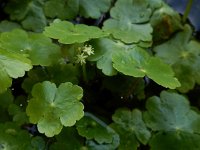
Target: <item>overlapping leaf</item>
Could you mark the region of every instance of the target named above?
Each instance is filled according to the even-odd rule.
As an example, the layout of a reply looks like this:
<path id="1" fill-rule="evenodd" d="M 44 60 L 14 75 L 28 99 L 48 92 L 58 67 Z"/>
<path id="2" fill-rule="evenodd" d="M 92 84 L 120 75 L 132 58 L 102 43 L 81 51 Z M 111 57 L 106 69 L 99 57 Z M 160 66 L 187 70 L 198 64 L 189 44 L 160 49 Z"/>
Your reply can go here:
<path id="1" fill-rule="evenodd" d="M 160 149 L 165 150 L 172 149 L 170 150 L 175 150 L 180 149 L 185 150 L 190 149 L 197 150 L 200 148 L 200 144 L 195 142 L 195 141 L 199 141 L 200 137 L 199 132 L 200 134 L 200 127 L 199 129 L 200 121 L 200 115 L 196 112 L 191 109 L 188 100 L 183 96 L 176 93 L 172 93 L 164 91 L 160 93 L 160 98 L 156 96 L 149 98 L 146 104 L 147 111 L 146 112 L 145 111 L 144 118 L 146 125 L 154 131 L 159 133 L 155 134 L 150 142 L 151 149 L 154 150 Z"/>
<path id="2" fill-rule="evenodd" d="M 97 19 L 98 18 L 102 15 L 100 14 L 107 12 L 109 9 L 111 4 L 111 0 L 79 0 L 80 6 L 80 15 L 85 17 L 87 18 L 89 17 Z"/>
<path id="3" fill-rule="evenodd" d="M 32 150 L 36 148 L 36 145 L 34 145 L 34 146 L 30 143 L 35 141 L 35 139 L 34 138 L 32 142 L 30 135 L 25 130 L 21 130 L 16 124 L 10 122 L 6 122 L 8 123 L 0 124 L 0 148 L 4 150 L 4 149 L 9 150 L 21 150 L 19 149 L 28 150 Z M 42 142 L 42 139 L 39 140 Z M 42 148 L 42 145 L 41 146 Z M 43 146 L 44 148 L 44 145 Z"/>
<path id="4" fill-rule="evenodd" d="M 143 144 L 147 144 L 147 143 L 151 136 L 151 134 L 148 130 L 142 118 L 142 113 L 138 110 L 136 109 L 132 111 L 125 109 L 118 109 L 112 117 L 112 118 L 114 122 L 112 125 L 113 128 L 119 133 L 120 137 L 120 143 L 119 150 L 125 150 L 123 149 L 130 150 L 137 150 L 137 148 L 140 144 L 140 142 Z"/>
<path id="5" fill-rule="evenodd" d="M 173 38 L 166 42 L 154 48 L 156 55 L 162 59 L 166 62 L 172 65 L 176 74 L 176 75 L 180 81 L 182 86 L 178 89 L 182 92 L 186 92 L 193 88 L 195 82 L 200 83 L 199 81 L 200 75 L 199 77 L 200 67 L 199 68 L 200 60 L 200 43 L 194 40 L 190 40 L 192 32 L 191 28 L 187 25 L 186 24 L 183 31 L 176 34 Z M 195 77 L 192 78 L 191 75 Z"/>
<path id="6" fill-rule="evenodd" d="M 96 117 L 89 113 L 85 113 L 85 116 L 79 121 L 78 121 L 76 125 L 79 135 L 86 137 L 87 141 L 87 146 L 92 150 L 113 150 L 117 148 L 119 144 L 119 137 L 117 133 L 111 128 L 102 121 Z"/>
<path id="7" fill-rule="evenodd" d="M 112 34 L 114 38 L 119 39 L 126 43 L 137 43 L 141 41 L 150 42 L 152 39 L 151 33 L 153 32 L 151 25 L 148 22 L 150 17 L 152 13 L 152 10 L 150 6 L 149 8 L 149 2 L 145 0 L 144 1 L 134 0 L 118 0 L 115 4 L 115 5 L 111 10 L 111 17 L 114 19 L 109 19 L 106 21 L 104 23 L 103 29 L 108 32 Z"/>
<path id="8" fill-rule="evenodd" d="M 24 28 L 30 30 L 36 31 L 37 32 L 41 32 L 46 25 L 46 19 L 42 8 L 43 4 L 42 0 L 17 0 L 15 1 L 9 1 L 9 2 L 6 6 L 5 10 L 10 16 L 11 20 L 15 20 L 20 21 Z"/>
<path id="9" fill-rule="evenodd" d="M 113 67 L 120 72 L 121 72 L 126 75 L 137 77 L 143 77 L 146 75 L 157 83 L 165 87 L 167 87 L 173 89 L 179 86 L 180 86 L 180 84 L 178 80 L 174 77 L 174 73 L 169 65 L 168 65 L 164 63 L 158 58 L 150 56 L 146 51 L 136 46 L 136 47 L 133 48 L 129 50 L 124 50 L 114 54 L 112 58 L 113 62 Z"/>
<path id="10" fill-rule="evenodd" d="M 59 42 L 65 44 L 82 43 L 88 41 L 88 40 L 103 37 L 107 35 L 106 33 L 105 33 L 97 27 L 93 26 L 88 26 L 84 24 L 79 24 L 75 25 L 70 22 L 66 21 L 55 20 L 54 22 L 49 25 L 51 26 L 46 27 L 44 33 L 47 36 L 54 39 L 58 39 Z"/>
<path id="11" fill-rule="evenodd" d="M 117 52 L 122 50 L 124 45 L 124 48 L 126 48 L 126 47 L 125 45 L 119 42 L 116 42 L 110 39 L 103 38 L 101 39 L 95 40 L 90 43 L 93 46 L 94 50 L 94 55 L 90 56 L 88 59 L 88 60 L 93 61 L 97 61 L 97 67 L 98 69 L 102 69 L 102 72 L 106 75 L 107 75 L 111 76 L 116 74 L 118 72 L 113 68 L 112 63 L 112 55 Z M 127 45 L 127 49 L 128 47 Z"/>
<path id="12" fill-rule="evenodd" d="M 32 62 L 33 65 L 41 65 L 46 66 L 50 65 L 58 60 L 60 56 L 60 51 L 59 47 L 55 44 L 53 44 L 51 40 L 42 34 L 32 33 L 28 34 L 24 31 L 19 29 L 17 29 L 10 32 L 5 32 L 1 34 L 0 39 L 0 47 L 8 51 L 21 54 L 23 56 L 22 54 L 29 54 L 25 56 L 28 56 Z"/>
<path id="13" fill-rule="evenodd" d="M 79 0 L 49 0 L 45 2 L 45 6 L 44 7 L 45 13 L 47 17 L 56 18 L 56 17 L 64 20 L 65 19 L 72 19 L 76 17 L 78 13 L 79 9 Z"/>
<path id="14" fill-rule="evenodd" d="M 172 34 L 181 29 L 182 29 L 181 18 L 179 14 L 169 6 L 168 5 L 163 3 L 161 7 L 153 13 L 152 17 L 151 18 L 150 22 L 154 29 L 153 35 L 154 41 L 160 41 L 165 40 L 170 38 Z"/>
<path id="15" fill-rule="evenodd" d="M 4 90 L 5 92 L 7 88 L 10 87 L 11 83 L 12 83 L 12 79 L 10 78 L 16 78 L 24 76 L 25 72 L 25 71 L 29 71 L 32 67 L 30 60 L 22 56 L 23 55 L 13 53 L 3 50 L 0 47 L 0 86 L 0 92 L 1 94 Z"/>
<path id="16" fill-rule="evenodd" d="M 1 21 L 0 24 L 0 32 L 8 32 L 12 30 L 17 28 L 21 28 L 21 26 L 17 23 L 5 20 L 3 21 Z"/>
<path id="17" fill-rule="evenodd" d="M 44 81 L 46 82 L 35 84 L 35 85 L 32 90 L 32 94 L 33 98 L 30 100 L 26 110 L 27 114 L 30 118 L 30 122 L 33 123 L 37 123 L 38 129 L 41 132 L 50 137 L 60 133 L 63 126 L 73 126 L 76 122 L 78 120 L 82 118 L 84 114 L 83 109 L 83 103 L 79 102 L 83 95 L 83 91 L 80 87 L 69 82 L 63 83 L 57 88 L 55 84 L 48 81 Z"/>

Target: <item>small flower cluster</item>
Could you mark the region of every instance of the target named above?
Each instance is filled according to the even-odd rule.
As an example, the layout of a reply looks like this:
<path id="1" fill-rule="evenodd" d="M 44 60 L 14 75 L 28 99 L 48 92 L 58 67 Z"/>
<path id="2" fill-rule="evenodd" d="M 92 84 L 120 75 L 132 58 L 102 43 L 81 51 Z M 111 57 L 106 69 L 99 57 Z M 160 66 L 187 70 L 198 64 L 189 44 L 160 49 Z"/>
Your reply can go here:
<path id="1" fill-rule="evenodd" d="M 87 57 L 94 54 L 94 51 L 91 45 L 84 45 L 83 47 L 79 47 L 78 49 L 78 53 L 76 57 L 76 63 L 80 63 L 82 65 L 86 63 L 86 61 Z"/>

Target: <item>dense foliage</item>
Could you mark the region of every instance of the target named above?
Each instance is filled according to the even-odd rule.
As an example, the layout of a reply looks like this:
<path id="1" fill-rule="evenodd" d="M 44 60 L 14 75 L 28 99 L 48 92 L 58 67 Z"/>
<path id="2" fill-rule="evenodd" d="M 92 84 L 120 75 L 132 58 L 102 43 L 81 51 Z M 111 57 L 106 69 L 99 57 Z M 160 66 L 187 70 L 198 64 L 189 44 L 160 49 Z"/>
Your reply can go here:
<path id="1" fill-rule="evenodd" d="M 195 36 L 195 29 L 186 21 L 190 7 L 189 5 L 182 16 L 162 0 L 7 0 L 0 0 L 0 113 L 0 150 L 113 150 L 117 149 L 122 150 L 200 150 L 200 115 L 199 111 L 200 89 L 200 43 Z"/>

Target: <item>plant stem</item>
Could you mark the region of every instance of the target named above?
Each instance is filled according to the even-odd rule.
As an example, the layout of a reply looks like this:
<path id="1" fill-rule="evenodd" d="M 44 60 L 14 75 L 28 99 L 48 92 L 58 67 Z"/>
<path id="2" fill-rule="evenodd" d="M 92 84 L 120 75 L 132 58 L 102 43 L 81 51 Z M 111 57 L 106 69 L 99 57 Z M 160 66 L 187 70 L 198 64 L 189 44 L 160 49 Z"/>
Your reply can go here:
<path id="1" fill-rule="evenodd" d="M 88 83 L 87 75 L 86 70 L 86 64 L 83 64 L 82 67 L 83 79 L 85 83 Z"/>
<path id="2" fill-rule="evenodd" d="M 191 9 L 193 2 L 193 0 L 188 0 L 187 5 L 185 11 L 183 15 L 182 22 L 185 23 L 187 19 Z"/>

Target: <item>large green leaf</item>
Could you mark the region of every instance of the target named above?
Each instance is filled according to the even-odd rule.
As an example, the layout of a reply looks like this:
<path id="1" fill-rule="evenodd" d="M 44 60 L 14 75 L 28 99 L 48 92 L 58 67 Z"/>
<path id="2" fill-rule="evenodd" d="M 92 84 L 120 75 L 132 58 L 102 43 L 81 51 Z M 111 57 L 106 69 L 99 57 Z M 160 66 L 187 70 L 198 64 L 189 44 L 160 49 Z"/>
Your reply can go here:
<path id="1" fill-rule="evenodd" d="M 43 10 L 43 4 L 42 0 L 17 0 L 13 1 L 9 1 L 6 6 L 5 9 L 5 10 L 10 16 L 11 20 L 13 20 L 20 21 L 22 25 L 25 29 L 32 30 L 37 32 L 41 32 L 46 25 L 46 21 L 47 23 Z"/>
<path id="2" fill-rule="evenodd" d="M 44 7 L 45 13 L 47 17 L 55 18 L 57 17 L 64 20 L 65 19 L 71 19 L 75 18 L 78 13 L 79 9 L 79 0 L 49 0 L 45 2 L 45 6 Z"/>
<path id="3" fill-rule="evenodd" d="M 146 123 L 146 125 L 150 128 L 155 132 L 157 132 L 153 137 L 150 142 L 151 149 L 154 150 L 161 149 L 165 150 L 169 149 L 174 150 L 188 150 L 188 148 L 194 150 L 196 150 L 200 148 L 200 144 L 195 142 L 195 141 L 199 141 L 200 137 L 199 132 L 200 134 L 200 115 L 196 112 L 191 109 L 188 100 L 183 96 L 176 93 L 173 93 L 164 91 L 160 93 L 160 98 L 156 96 L 149 98 L 146 104 L 147 111 L 144 114 L 144 119 Z"/>
<path id="4" fill-rule="evenodd" d="M 124 73 L 123 74 L 135 77 L 143 77 L 146 75 L 157 83 L 165 87 L 167 87 L 173 89 L 179 86 L 180 86 L 180 84 L 178 80 L 174 77 L 174 73 L 170 67 L 170 66 L 164 63 L 158 58 L 150 56 L 145 50 L 139 47 L 136 46 L 131 49 L 122 51 L 114 54 L 112 58 L 113 62 L 113 67 L 120 72 Z"/>
<path id="5" fill-rule="evenodd" d="M 49 25 L 51 26 L 46 27 L 44 33 L 47 36 L 54 39 L 58 39 L 59 42 L 65 44 L 82 43 L 88 41 L 88 40 L 103 37 L 107 35 L 107 34 L 100 30 L 100 28 L 93 26 L 88 26 L 84 24 L 79 24 L 75 25 L 70 22 L 66 21 L 55 20 L 54 22 Z"/>
<path id="6" fill-rule="evenodd" d="M 131 111 L 127 109 L 118 109 L 112 117 L 112 118 L 114 122 L 111 126 L 119 133 L 120 137 L 120 143 L 119 150 L 125 150 L 123 149 L 130 150 L 137 150 L 137 148 L 140 144 L 140 142 L 143 144 L 147 144 L 151 136 L 150 130 L 149 132 L 142 118 L 142 114 L 139 110 L 135 109 L 136 110 Z"/>
<path id="7" fill-rule="evenodd" d="M 1 93 L 7 89 L 11 85 L 12 81 L 11 77 L 12 78 L 16 78 L 24 76 L 25 72 L 25 71 L 29 71 L 32 67 L 31 62 L 26 58 L 19 54 L 15 53 L 13 53 L 0 49 L 0 93 Z"/>
<path id="8" fill-rule="evenodd" d="M 150 42 L 152 39 L 151 33 L 153 32 L 151 25 L 148 22 L 152 13 L 152 10 L 147 0 L 142 1 L 138 0 L 118 0 L 115 4 L 115 5 L 111 10 L 111 17 L 114 19 L 109 19 L 106 21 L 104 23 L 103 29 L 107 32 L 111 33 L 114 37 L 114 38 L 119 39 L 126 43 L 137 43 L 141 41 Z"/>
<path id="9" fill-rule="evenodd" d="M 110 7 L 111 3 L 112 0 L 79 0 L 80 6 L 80 15 L 85 17 L 88 18 L 88 17 L 96 19 L 100 17 L 102 13 L 104 13 L 108 11 Z"/>
<path id="10" fill-rule="evenodd" d="M 28 56 L 32 62 L 33 65 L 39 65 L 48 66 L 57 61 L 59 61 L 58 60 L 60 56 L 60 51 L 59 47 L 55 44 L 53 44 L 51 40 L 42 34 L 38 33 L 32 33 L 28 34 L 24 31 L 19 29 L 17 29 L 10 32 L 5 32 L 1 34 L 0 39 L 0 47 L 1 47 L 6 50 L 9 51 L 16 53 L 23 54 L 28 54 Z"/>
<path id="11" fill-rule="evenodd" d="M 200 63 L 200 43 L 194 40 L 189 39 L 191 38 L 192 31 L 190 26 L 186 25 L 185 26 L 183 31 L 176 34 L 173 38 L 166 42 L 160 45 L 155 47 L 154 50 L 156 53 L 156 55 L 169 64 L 171 64 L 176 74 L 176 75 L 180 81 L 182 86 L 178 89 L 182 92 L 186 92 L 193 88 L 195 82 L 199 83 L 200 73 L 199 75 L 200 69 L 199 65 Z M 190 76 L 192 75 L 193 77 Z"/>
<path id="12" fill-rule="evenodd" d="M 34 86 L 32 90 L 32 94 L 33 98 L 29 101 L 26 112 L 27 112 L 27 114 L 30 118 L 30 122 L 33 123 L 37 123 L 38 129 L 41 132 L 50 137 L 60 133 L 63 126 L 73 126 L 76 122 L 78 120 L 82 118 L 84 114 L 83 109 L 83 103 L 79 102 L 83 95 L 83 91 L 80 87 L 69 82 L 63 83 L 57 88 L 55 84 L 48 81 L 44 81 L 44 82 L 36 84 Z"/>

